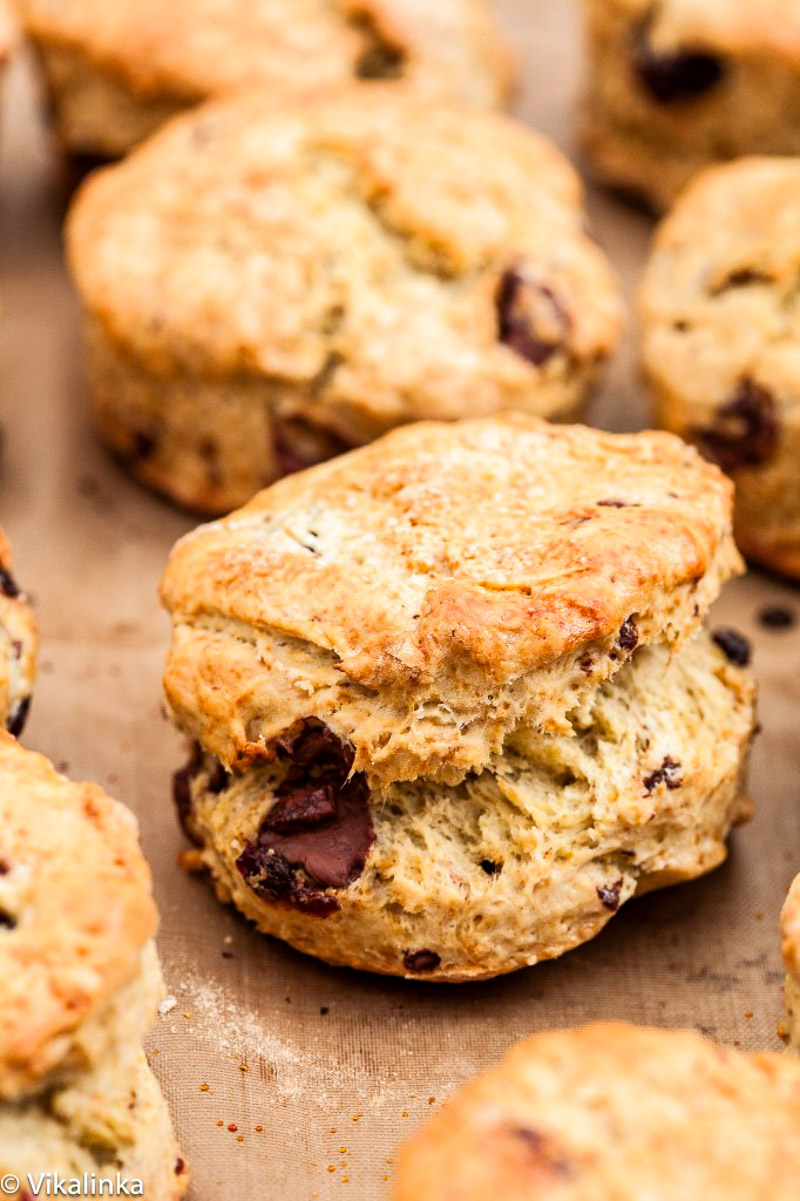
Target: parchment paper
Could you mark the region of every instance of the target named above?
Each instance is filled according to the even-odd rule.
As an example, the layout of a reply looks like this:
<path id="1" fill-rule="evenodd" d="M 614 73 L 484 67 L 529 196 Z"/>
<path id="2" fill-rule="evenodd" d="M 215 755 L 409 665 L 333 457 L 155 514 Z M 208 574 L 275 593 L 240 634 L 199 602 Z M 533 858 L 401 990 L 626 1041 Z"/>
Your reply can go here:
<path id="1" fill-rule="evenodd" d="M 763 725 L 751 775 L 758 818 L 735 835 L 730 862 L 706 880 L 629 903 L 597 941 L 561 959 L 484 985 L 453 987 L 398 983 L 328 968 L 258 935 L 215 901 L 207 883 L 186 877 L 174 862 L 184 844 L 170 805 L 170 772 L 182 762 L 182 746 L 161 715 L 160 674 L 169 631 L 155 596 L 168 550 L 191 520 L 130 482 L 94 441 L 88 425 L 73 297 L 61 266 L 57 177 L 24 63 L 19 63 L 7 90 L 0 181 L 0 418 L 6 434 L 0 481 L 0 519 L 14 542 L 17 576 L 35 595 L 43 639 L 41 674 L 25 740 L 75 777 L 95 779 L 137 812 L 162 914 L 160 947 L 174 1008 L 159 1020 L 149 1046 L 194 1177 L 194 1201 L 292 1201 L 387 1198 L 395 1145 L 464 1079 L 491 1064 L 517 1036 L 545 1028 L 613 1016 L 662 1025 L 693 1026 L 746 1048 L 777 1047 L 781 976 L 776 923 L 784 893 L 800 861 L 800 746 L 795 734 L 800 672 L 800 628 L 778 634 L 759 627 L 756 614 L 767 603 L 800 607 L 798 593 L 756 573 L 728 590 L 713 620 L 738 625 L 754 638 Z M 498 0 L 497 8 L 522 61 L 518 112 L 572 152 L 573 99 L 580 81 L 576 15 L 567 0 Z M 638 275 L 649 231 L 647 219 L 603 195 L 591 195 L 593 225 L 630 286 Z M 595 422 L 632 429 L 647 422 L 629 351 L 622 355 L 592 413 Z"/>

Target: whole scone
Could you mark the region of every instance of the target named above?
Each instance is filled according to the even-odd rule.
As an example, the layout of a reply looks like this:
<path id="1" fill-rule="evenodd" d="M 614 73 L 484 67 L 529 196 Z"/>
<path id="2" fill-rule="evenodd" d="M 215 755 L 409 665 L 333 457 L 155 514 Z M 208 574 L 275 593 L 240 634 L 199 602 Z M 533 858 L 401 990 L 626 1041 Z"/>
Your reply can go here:
<path id="1" fill-rule="evenodd" d="M 745 645 L 728 631 L 711 640 L 701 629 L 704 612 L 739 564 L 730 529 L 730 483 L 690 448 L 665 433 L 617 436 L 512 414 L 455 424 L 424 423 L 393 432 L 377 443 L 275 484 L 239 512 L 186 536 L 174 550 L 161 591 L 174 623 L 164 686 L 171 715 L 197 748 L 174 784 L 179 813 L 198 849 L 189 860 L 210 870 L 219 891 L 262 929 L 328 961 L 393 974 L 454 981 L 488 977 L 559 954 L 593 936 L 632 894 L 702 874 L 722 861 L 730 826 L 748 815 L 744 775 L 753 722 L 753 686 L 742 667 Z"/>
<path id="2" fill-rule="evenodd" d="M 785 992 L 785 1019 L 782 1032 L 790 1049 L 800 1055 L 800 874 L 795 879 L 788 893 L 781 915 L 781 930 L 783 938 L 782 950 L 786 969 Z"/>
<path id="3" fill-rule="evenodd" d="M 57 773 L 43 756 L 23 750 L 9 734 L 0 734 L 0 1178 L 11 1172 L 23 1183 L 19 1196 L 27 1198 L 26 1177 L 52 1171 L 66 1177 L 123 1175 L 144 1180 L 146 1196 L 161 1201 L 183 1196 L 189 1176 L 177 1150 L 166 1107 L 142 1053 L 142 1039 L 152 1022 L 164 986 L 154 944 L 157 916 L 132 814 L 93 785 L 71 783 Z"/>
<path id="4" fill-rule="evenodd" d="M 484 1201 L 495 1194 L 507 1201 L 789 1201 L 795 1201 L 800 1170 L 800 1064 L 775 1053 L 746 1054 L 718 1046 L 692 1032 L 640 1028 L 620 1023 L 599 1023 L 581 1029 L 538 1034 L 517 1045 L 496 1068 L 466 1085 L 400 1151 L 394 1194 L 395 1201 Z"/>
<path id="5" fill-rule="evenodd" d="M 740 548 L 750 559 L 800 579 L 800 306 L 797 302 L 797 279 L 800 268 L 800 159 L 761 157 L 706 169 L 684 192 L 658 230 L 641 287 L 639 301 L 643 363 L 660 424 L 694 442 L 704 454 L 732 475 L 736 485 L 735 529 Z"/>
<path id="6" fill-rule="evenodd" d="M 795 0 L 610 0 L 583 0 L 587 39 L 588 73 L 583 120 L 584 143 L 594 170 L 601 179 L 638 195 L 657 210 L 664 210 L 690 177 L 707 163 L 748 154 L 800 154 L 800 9 Z"/>
<path id="7" fill-rule="evenodd" d="M 57 132 L 66 148 L 74 154 L 111 158 L 123 155 L 172 115 L 201 101 L 237 90 L 262 86 L 279 94 L 360 79 L 404 80 L 428 97 L 448 98 L 478 107 L 494 107 L 507 99 L 511 76 L 511 59 L 483 0 L 171 0 L 59 0 L 17 0 L 25 27 L 40 49 L 51 92 Z"/>
<path id="8" fill-rule="evenodd" d="M 96 174 L 77 198 L 68 226 L 69 259 L 85 314 L 93 411 L 100 434 L 140 478 L 188 506 L 210 513 L 227 511 L 276 478 L 421 417 L 452 419 L 515 407 L 550 417 L 575 410 L 617 342 L 621 321 L 620 293 L 609 263 L 584 228 L 583 189 L 574 171 L 550 143 L 509 119 L 421 99 L 408 89 L 354 86 L 278 106 L 264 93 L 216 103 L 176 120 L 123 163 Z"/>
<path id="9" fill-rule="evenodd" d="M 38 646 L 38 632 L 28 596 L 19 587 L 12 573 L 11 550 L 7 540 L 0 528 L 0 723 L 17 737 L 22 731 L 28 715 L 35 678 Z"/>

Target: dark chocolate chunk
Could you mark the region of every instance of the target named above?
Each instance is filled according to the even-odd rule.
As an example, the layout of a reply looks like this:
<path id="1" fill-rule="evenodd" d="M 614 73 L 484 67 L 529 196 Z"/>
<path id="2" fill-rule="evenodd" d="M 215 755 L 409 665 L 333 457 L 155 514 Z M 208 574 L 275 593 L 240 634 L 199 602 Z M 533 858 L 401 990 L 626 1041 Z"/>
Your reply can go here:
<path id="1" fill-rule="evenodd" d="M 174 1171 L 176 1175 L 180 1176 L 185 1172 L 186 1168 L 186 1163 L 182 1157 L 179 1157 L 176 1159 Z"/>
<path id="2" fill-rule="evenodd" d="M 566 312 L 548 285 L 528 281 L 518 269 L 510 268 L 501 276 L 496 295 L 499 341 L 535 366 L 542 366 L 560 349 L 564 347 L 570 324 Z"/>
<path id="3" fill-rule="evenodd" d="M 638 37 L 633 56 L 633 65 L 636 76 L 654 101 L 663 105 L 684 103 L 703 97 L 723 80 L 725 73 L 724 65 L 718 57 L 699 49 L 686 48 L 669 51 L 660 51 L 654 48 L 645 28 Z"/>
<path id="4" fill-rule="evenodd" d="M 275 421 L 272 434 L 273 450 L 281 473 L 286 475 L 295 473 L 346 452 L 352 447 L 335 433 L 296 417 Z"/>
<path id="5" fill-rule="evenodd" d="M 500 874 L 502 870 L 502 864 L 488 859 L 483 859 L 480 864 L 481 869 L 488 875 L 492 876 Z"/>
<path id="6" fill-rule="evenodd" d="M 406 969 L 415 974 L 426 974 L 434 971 L 441 965 L 441 958 L 437 953 L 426 949 L 415 951 L 408 951 L 404 954 L 403 961 Z"/>
<path id="7" fill-rule="evenodd" d="M 140 460 L 145 460 L 150 458 L 154 452 L 156 447 L 156 440 L 151 434 L 144 431 L 136 431 L 133 436 L 133 442 L 132 453 L 134 458 Z"/>
<path id="8" fill-rule="evenodd" d="M 682 786 L 683 782 L 682 768 L 680 763 L 670 757 L 666 757 L 660 767 L 645 777 L 643 782 L 647 792 L 652 793 L 662 782 L 668 789 L 673 790 Z"/>
<path id="9" fill-rule="evenodd" d="M 731 628 L 725 627 L 715 631 L 712 635 L 713 640 L 732 664 L 741 667 L 745 667 L 749 665 L 752 655 L 752 649 L 749 641 L 744 635 Z"/>
<path id="10" fill-rule="evenodd" d="M 792 628 L 796 623 L 796 615 L 791 609 L 781 606 L 770 606 L 762 609 L 758 615 L 759 623 L 765 628 L 772 630 L 786 630 Z"/>
<path id="11" fill-rule="evenodd" d="M 16 919 L 0 908 L 0 929 L 13 930 L 17 924 Z"/>
<path id="12" fill-rule="evenodd" d="M 720 282 L 717 286 L 712 289 L 712 295 L 717 296 L 728 290 L 770 282 L 770 276 L 754 268 L 741 268 L 733 271 Z"/>
<path id="13" fill-rule="evenodd" d="M 732 399 L 717 410 L 713 428 L 696 430 L 697 445 L 705 456 L 729 473 L 743 467 L 754 467 L 765 463 L 771 456 L 778 442 L 779 432 L 778 408 L 769 390 L 749 379 L 743 379 Z"/>
<path id="14" fill-rule="evenodd" d="M 610 884 L 601 886 L 596 889 L 598 897 L 604 907 L 613 913 L 618 911 L 620 904 L 620 894 L 623 882 L 620 877 L 620 879 Z"/>
<path id="15" fill-rule="evenodd" d="M 208 778 L 207 787 L 211 793 L 218 795 L 227 789 L 230 781 L 230 775 L 221 762 L 217 761 Z"/>
<path id="16" fill-rule="evenodd" d="M 638 627 L 634 616 L 630 616 L 623 624 L 620 629 L 618 638 L 618 642 L 621 648 L 625 650 L 631 651 L 635 649 L 639 642 Z"/>
<path id="17" fill-rule="evenodd" d="M 6 730 L 15 737 L 19 737 L 23 730 L 28 716 L 31 701 L 28 695 L 15 703 L 10 712 L 6 721 Z"/>
<path id="18" fill-rule="evenodd" d="M 263 821 L 256 841 L 248 845 L 236 863 L 252 889 L 271 901 L 281 901 L 324 917 L 340 908 L 336 898 L 319 890 L 344 888 L 361 875 L 375 838 L 370 807 L 370 793 L 363 773 L 351 774 L 354 754 L 321 720 L 310 718 L 297 722 L 275 742 L 278 757 L 289 761 L 286 775 L 275 791 L 275 802 Z"/>
<path id="19" fill-rule="evenodd" d="M 202 771 L 204 764 L 204 758 L 202 749 L 198 743 L 194 743 L 189 761 L 184 767 L 176 771 L 173 776 L 173 798 L 181 827 L 189 839 L 199 845 L 199 841 L 190 828 L 190 819 L 192 810 L 191 785 L 196 776 Z"/>
<path id="20" fill-rule="evenodd" d="M 0 592 L 8 598 L 17 598 L 20 594 L 20 590 L 16 582 L 11 574 L 7 569 L 0 567 Z"/>

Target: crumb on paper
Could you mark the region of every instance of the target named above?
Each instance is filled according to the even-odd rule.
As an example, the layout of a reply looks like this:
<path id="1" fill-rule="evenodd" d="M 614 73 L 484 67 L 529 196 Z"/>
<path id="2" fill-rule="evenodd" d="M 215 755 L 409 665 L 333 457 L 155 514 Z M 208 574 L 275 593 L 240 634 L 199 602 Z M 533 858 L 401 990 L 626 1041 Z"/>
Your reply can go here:
<path id="1" fill-rule="evenodd" d="M 177 1005 L 177 1000 L 173 995 L 169 995 L 160 1002 L 158 1006 L 158 1012 L 163 1017 L 169 1014 Z"/>

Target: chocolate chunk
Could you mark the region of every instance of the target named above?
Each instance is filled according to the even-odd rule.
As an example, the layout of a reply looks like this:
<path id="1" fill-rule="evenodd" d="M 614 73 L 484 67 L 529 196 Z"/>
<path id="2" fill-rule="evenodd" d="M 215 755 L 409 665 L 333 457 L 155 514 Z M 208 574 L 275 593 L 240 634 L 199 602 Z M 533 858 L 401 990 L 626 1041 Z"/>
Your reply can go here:
<path id="1" fill-rule="evenodd" d="M 350 774 L 355 754 L 321 720 L 310 718 L 297 722 L 275 742 L 278 757 L 289 761 L 287 773 L 275 792 L 276 801 L 262 823 L 257 840 L 246 848 L 236 863 L 250 886 L 260 895 L 272 901 L 281 901 L 324 917 L 340 908 L 337 899 L 319 890 L 344 888 L 360 876 L 375 838 L 370 808 L 370 793 L 363 773 Z"/>
<path id="2" fill-rule="evenodd" d="M 661 105 L 668 105 L 688 102 L 704 96 L 721 82 L 725 74 L 725 69 L 719 58 L 701 50 L 693 49 L 677 49 L 673 51 L 659 51 L 652 47 L 645 30 L 639 37 L 633 53 L 633 66 L 637 77 L 652 98 Z"/>
<path id="3" fill-rule="evenodd" d="M 779 432 L 778 410 L 774 399 L 768 390 L 748 378 L 741 381 L 733 399 L 718 408 L 713 428 L 697 430 L 695 435 L 701 452 L 725 471 L 730 473 L 740 468 L 760 466 L 770 458 L 778 442 Z"/>
<path id="4" fill-rule="evenodd" d="M 680 763 L 670 757 L 666 757 L 659 768 L 644 778 L 643 782 L 647 792 L 652 793 L 661 783 L 665 784 L 668 789 L 673 790 L 682 786 L 683 782 L 682 768 Z"/>
<path id="5" fill-rule="evenodd" d="M 202 749 L 198 743 L 194 743 L 189 761 L 185 766 L 174 773 L 173 778 L 173 798 L 176 808 L 179 821 L 184 832 L 189 839 L 199 845 L 199 840 L 190 828 L 190 821 L 192 810 L 191 787 L 193 781 L 202 770 L 204 765 L 204 758 Z"/>
<path id="6" fill-rule="evenodd" d="M 11 574 L 7 569 L 0 567 L 0 592 L 8 598 L 17 598 L 20 594 L 20 590 L 16 582 Z"/>
<path id="7" fill-rule="evenodd" d="M 403 961 L 406 969 L 415 974 L 426 974 L 434 971 L 441 965 L 441 958 L 437 953 L 426 949 L 415 951 L 408 951 L 404 954 Z"/>
<path id="8" fill-rule="evenodd" d="M 175 1175 L 180 1176 L 185 1172 L 186 1168 L 186 1163 L 182 1157 L 178 1157 L 176 1160 L 174 1169 Z"/>
<path id="9" fill-rule="evenodd" d="M 500 279 L 496 295 L 499 341 L 535 366 L 542 366 L 564 345 L 570 323 L 565 311 L 548 285 L 528 281 L 517 268 L 507 269 Z"/>
<path id="10" fill-rule="evenodd" d="M 136 431 L 133 435 L 133 444 L 132 453 L 135 459 L 142 460 L 149 459 L 154 453 L 156 446 L 156 440 L 152 435 L 144 431 Z"/>
<path id="11" fill-rule="evenodd" d="M 16 919 L 0 908 L 0 929 L 13 930 L 17 924 Z"/>
<path id="12" fill-rule="evenodd" d="M 15 737 L 19 737 L 23 730 L 27 719 L 30 707 L 30 697 L 26 696 L 15 703 L 10 712 L 6 722 L 6 730 Z"/>
<path id="13" fill-rule="evenodd" d="M 502 870 L 502 864 L 496 862 L 488 859 L 483 859 L 480 864 L 481 869 L 488 875 L 492 876 L 500 874 Z"/>
<path id="14" fill-rule="evenodd" d="M 639 642 L 638 627 L 634 616 L 631 616 L 624 622 L 619 631 L 618 642 L 621 648 L 625 650 L 631 651 L 635 649 Z"/>
<path id="15" fill-rule="evenodd" d="M 623 883 L 621 878 L 614 883 L 598 887 L 596 890 L 598 897 L 604 907 L 613 913 L 618 911 L 620 904 L 620 894 Z"/>
<path id="16" fill-rule="evenodd" d="M 363 37 L 363 48 L 355 64 L 355 76 L 360 79 L 398 79 L 402 74 L 405 66 L 406 56 L 404 49 L 389 38 L 384 30 L 380 28 L 376 18 L 367 12 L 362 12 L 350 17 L 349 22 Z"/>
<path id="17" fill-rule="evenodd" d="M 221 762 L 217 761 L 208 778 L 207 787 L 211 793 L 218 795 L 227 789 L 230 781 L 230 775 Z"/>
<path id="18" fill-rule="evenodd" d="M 797 621 L 793 610 L 780 606 L 770 606 L 762 609 L 758 615 L 759 623 L 765 628 L 772 630 L 784 630 L 792 628 Z"/>
<path id="19" fill-rule="evenodd" d="M 716 296 L 733 289 L 771 282 L 769 275 L 752 268 L 741 268 L 731 272 L 716 286 L 712 290 L 712 295 Z"/>
<path id="20" fill-rule="evenodd" d="M 749 665 L 752 655 L 751 645 L 748 639 L 737 631 L 731 628 L 725 627 L 715 631 L 712 635 L 713 640 L 720 648 L 731 663 L 740 667 L 745 667 Z"/>
<path id="21" fill-rule="evenodd" d="M 352 447 L 335 433 L 297 417 L 275 420 L 272 433 L 273 453 L 282 474 L 287 475 L 300 471 L 343 453 Z"/>

